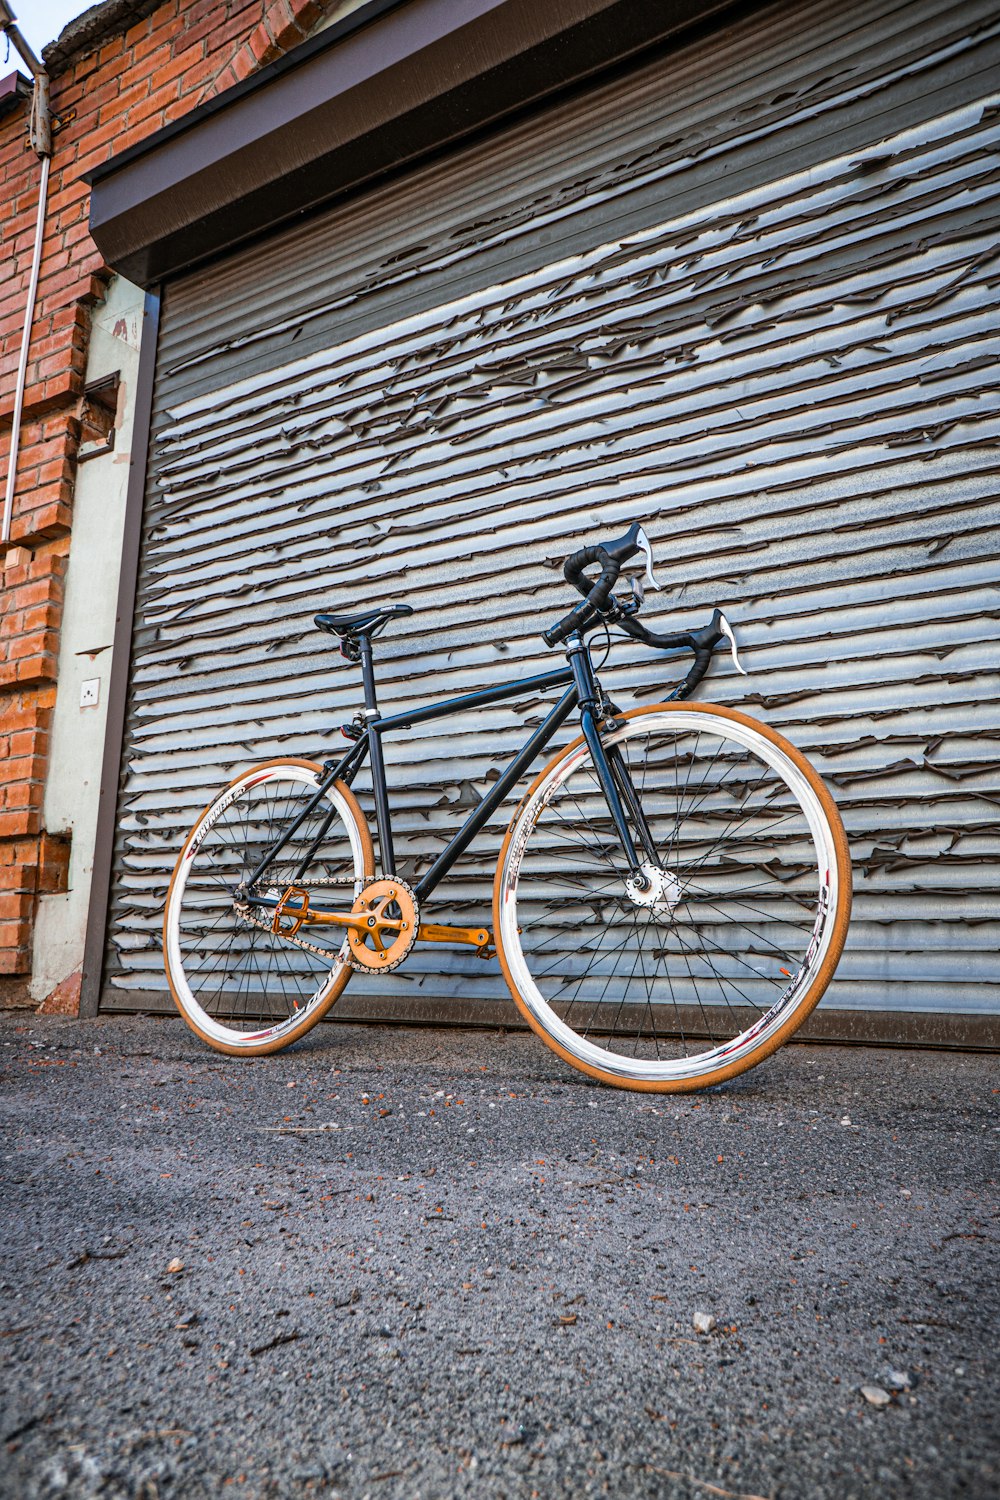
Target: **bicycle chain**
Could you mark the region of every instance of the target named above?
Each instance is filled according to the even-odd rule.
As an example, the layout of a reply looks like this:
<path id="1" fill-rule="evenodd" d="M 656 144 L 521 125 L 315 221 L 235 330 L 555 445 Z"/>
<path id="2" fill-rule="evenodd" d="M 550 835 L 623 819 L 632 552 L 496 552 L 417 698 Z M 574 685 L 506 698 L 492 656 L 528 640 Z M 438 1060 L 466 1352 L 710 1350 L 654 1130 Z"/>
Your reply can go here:
<path id="1" fill-rule="evenodd" d="M 321 948 L 299 937 L 284 933 L 274 934 L 271 924 L 260 921 L 242 909 L 237 908 L 248 924 L 272 935 L 281 936 L 285 942 L 290 943 L 325 959 L 334 961 L 340 956 L 340 952 Z"/>

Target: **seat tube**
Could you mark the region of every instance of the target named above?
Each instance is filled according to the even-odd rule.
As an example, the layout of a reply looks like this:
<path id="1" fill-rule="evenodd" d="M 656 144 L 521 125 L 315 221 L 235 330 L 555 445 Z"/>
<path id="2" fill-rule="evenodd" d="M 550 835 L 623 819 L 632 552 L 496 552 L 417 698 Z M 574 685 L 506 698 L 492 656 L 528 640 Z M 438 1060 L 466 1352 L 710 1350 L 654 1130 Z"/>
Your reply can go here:
<path id="1" fill-rule="evenodd" d="M 597 686 L 588 648 L 579 634 L 573 634 L 567 644 L 567 656 L 573 671 L 581 708 L 581 727 L 617 832 L 631 872 L 639 874 L 640 862 L 619 792 L 598 731 L 596 713 L 598 702 Z"/>
<path id="2" fill-rule="evenodd" d="M 363 715 L 368 728 L 368 739 L 379 846 L 383 878 L 395 874 L 395 866 L 388 798 L 381 738 L 377 721 L 380 716 L 377 703 L 371 638 L 363 634 L 359 639 L 365 703 Z"/>

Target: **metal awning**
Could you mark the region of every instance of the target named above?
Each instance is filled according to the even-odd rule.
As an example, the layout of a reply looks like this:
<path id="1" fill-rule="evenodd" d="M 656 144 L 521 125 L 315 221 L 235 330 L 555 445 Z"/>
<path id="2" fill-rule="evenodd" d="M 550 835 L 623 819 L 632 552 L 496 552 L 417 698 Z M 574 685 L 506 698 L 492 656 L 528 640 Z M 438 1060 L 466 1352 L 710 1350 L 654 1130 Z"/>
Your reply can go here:
<path id="1" fill-rule="evenodd" d="M 733 6 L 729 0 L 674 0 L 653 6 L 626 0 L 451 0 L 375 0 L 246 80 L 86 175 L 92 187 L 90 232 L 109 266 L 146 288 L 335 200 L 357 186 L 386 176 L 656 43 Z"/>

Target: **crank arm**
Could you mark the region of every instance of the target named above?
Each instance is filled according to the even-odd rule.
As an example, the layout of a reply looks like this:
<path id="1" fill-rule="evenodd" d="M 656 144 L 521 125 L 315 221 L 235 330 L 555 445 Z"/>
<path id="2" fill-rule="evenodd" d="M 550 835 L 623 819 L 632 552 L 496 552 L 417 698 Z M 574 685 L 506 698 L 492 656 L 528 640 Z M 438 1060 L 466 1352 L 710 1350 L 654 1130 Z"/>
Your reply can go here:
<path id="1" fill-rule="evenodd" d="M 369 914 L 347 914 L 326 912 L 311 908 L 302 918 L 300 925 L 311 923 L 335 925 L 352 929 L 368 931 L 375 927 L 397 933 L 401 931 L 404 925 L 401 920 L 395 919 L 378 918 L 374 924 L 369 921 Z M 293 908 L 280 912 L 281 915 L 298 915 Z"/>
<path id="2" fill-rule="evenodd" d="M 480 928 L 469 928 L 437 924 L 422 923 L 418 925 L 417 937 L 425 941 L 468 945 L 478 948 L 482 948 L 492 943 L 492 935 L 488 930 Z"/>

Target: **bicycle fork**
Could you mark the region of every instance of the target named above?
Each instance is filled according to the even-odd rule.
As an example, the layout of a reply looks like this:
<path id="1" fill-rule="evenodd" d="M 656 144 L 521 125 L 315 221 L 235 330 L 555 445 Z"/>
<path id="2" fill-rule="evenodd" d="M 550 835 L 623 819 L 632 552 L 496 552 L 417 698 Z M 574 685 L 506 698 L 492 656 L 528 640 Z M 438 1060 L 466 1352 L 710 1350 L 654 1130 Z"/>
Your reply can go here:
<path id="1" fill-rule="evenodd" d="M 646 889 L 650 883 L 642 867 L 644 861 L 658 866 L 660 861 L 653 835 L 643 811 L 628 767 L 617 745 L 605 748 L 599 732 L 600 693 L 587 647 L 579 635 L 573 635 L 567 645 L 567 654 L 574 676 L 581 714 L 581 726 L 621 845 L 629 864 L 630 876 L 639 889 Z M 629 821 L 630 816 L 643 851 L 640 855 Z"/>

